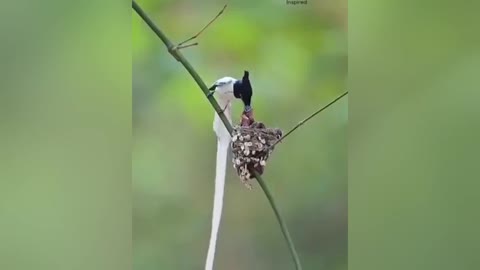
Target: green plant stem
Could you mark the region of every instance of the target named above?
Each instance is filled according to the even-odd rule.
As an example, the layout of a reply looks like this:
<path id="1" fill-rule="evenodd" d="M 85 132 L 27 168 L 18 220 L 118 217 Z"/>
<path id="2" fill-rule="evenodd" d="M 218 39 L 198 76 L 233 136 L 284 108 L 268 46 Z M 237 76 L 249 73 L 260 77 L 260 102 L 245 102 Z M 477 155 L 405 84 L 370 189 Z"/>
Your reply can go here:
<path id="1" fill-rule="evenodd" d="M 266 184 L 262 178 L 258 173 L 259 172 L 253 171 L 254 175 L 265 194 L 274 212 L 281 229 L 283 235 L 287 243 L 290 248 L 290 252 L 294 261 L 296 268 L 297 269 L 301 270 L 302 269 L 298 255 L 296 252 L 294 245 L 289 233 L 287 226 L 282 217 L 277 207 L 273 197 L 270 192 Z"/>
<path id="2" fill-rule="evenodd" d="M 167 48 L 169 53 L 184 66 L 204 93 L 207 98 L 229 132 L 232 134 L 233 128 L 213 96 L 208 96 L 209 91 L 208 88 L 196 71 L 187 60 L 166 36 L 150 19 L 135 1 L 132 1 L 132 7 L 158 37 L 160 38 Z M 297 254 L 286 225 L 266 184 L 258 173 L 254 172 L 255 177 L 262 188 L 274 212 L 291 253 L 297 270 L 301 270 L 302 268 Z"/>

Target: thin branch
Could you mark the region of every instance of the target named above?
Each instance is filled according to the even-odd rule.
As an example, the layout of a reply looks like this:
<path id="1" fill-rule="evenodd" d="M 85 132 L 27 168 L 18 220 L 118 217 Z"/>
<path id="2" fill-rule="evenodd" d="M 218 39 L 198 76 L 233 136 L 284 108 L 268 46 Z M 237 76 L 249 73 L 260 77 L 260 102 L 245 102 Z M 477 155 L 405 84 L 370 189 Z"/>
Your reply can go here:
<path id="1" fill-rule="evenodd" d="M 291 134 L 297 129 L 315 116 L 339 100 L 343 97 L 348 94 L 348 91 L 347 91 L 342 94 L 329 103 L 312 114 L 303 120 L 301 121 L 296 125 L 289 131 L 277 141 L 272 145 L 269 147 L 272 148 L 277 144 L 287 137 L 287 136 Z"/>
<path id="2" fill-rule="evenodd" d="M 170 41 L 156 25 L 149 18 L 135 1 L 133 1 L 132 6 L 139 16 L 143 19 L 156 35 L 160 38 L 174 58 L 181 63 L 190 74 L 204 93 L 207 98 L 229 132 L 231 135 L 233 128 L 224 114 L 213 96 L 208 96 L 209 91 L 206 85 L 195 70 L 182 54 L 176 49 Z M 297 254 L 286 225 L 281 215 L 265 182 L 257 172 L 253 172 L 255 176 L 271 205 L 286 241 L 294 261 L 297 270 L 301 270 L 302 268 Z M 223 8 L 220 14 L 222 13 L 225 8 Z"/>
<path id="3" fill-rule="evenodd" d="M 187 42 L 196 38 L 215 21 L 224 11 L 227 7 L 227 4 L 225 4 L 225 5 L 215 17 L 203 28 L 196 34 L 190 38 L 178 44 L 177 46 L 180 50 L 180 48 L 184 48 L 196 45 L 198 45 L 198 43 L 191 44 L 186 46 L 181 46 Z"/>
<path id="4" fill-rule="evenodd" d="M 178 45 L 177 44 L 176 49 L 182 49 L 198 45 L 198 42 L 195 42 L 195 43 L 184 45 Z"/>

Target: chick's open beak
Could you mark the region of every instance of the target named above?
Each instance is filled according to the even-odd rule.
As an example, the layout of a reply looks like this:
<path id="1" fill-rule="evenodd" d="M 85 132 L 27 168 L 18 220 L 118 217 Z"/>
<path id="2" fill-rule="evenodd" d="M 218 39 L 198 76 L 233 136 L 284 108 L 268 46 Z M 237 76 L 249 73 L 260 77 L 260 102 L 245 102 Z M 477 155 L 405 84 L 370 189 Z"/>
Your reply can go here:
<path id="1" fill-rule="evenodd" d="M 244 127 L 248 127 L 252 125 L 255 122 L 253 113 L 253 109 L 249 108 L 251 109 L 248 111 L 244 111 L 241 116 L 240 125 Z"/>

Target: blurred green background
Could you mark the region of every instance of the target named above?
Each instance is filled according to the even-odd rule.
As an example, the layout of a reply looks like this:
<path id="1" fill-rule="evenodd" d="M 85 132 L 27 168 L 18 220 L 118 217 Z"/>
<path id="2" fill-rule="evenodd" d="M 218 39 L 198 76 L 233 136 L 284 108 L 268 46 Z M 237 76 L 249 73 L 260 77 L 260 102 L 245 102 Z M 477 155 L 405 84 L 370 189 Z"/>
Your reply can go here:
<path id="1" fill-rule="evenodd" d="M 216 140 L 212 127 L 213 110 L 201 91 L 183 67 L 168 54 L 163 44 L 137 15 L 132 14 L 133 84 L 133 217 L 134 269 L 203 269 L 209 239 L 213 196 Z M 254 89 L 253 104 L 257 120 L 286 131 L 298 122 L 346 90 L 347 64 L 347 1 L 308 1 L 307 5 L 287 5 L 285 1 L 230 1 L 225 13 L 197 39 L 200 45 L 182 51 L 185 56 L 199 73 L 207 85 L 224 76 L 240 77 L 245 69 L 250 71 Z M 268 165 L 264 176 L 285 218 L 305 269 L 347 269 L 347 99 L 344 98 L 297 131 L 277 148 Z M 257 183 L 251 192 L 242 185 L 229 163 L 227 175 L 224 210 L 216 256 L 216 269 L 292 269 L 293 265 L 285 242 L 266 198 Z M 143 0 L 137 2 L 173 42 L 177 43 L 193 35 L 219 12 L 225 1 L 173 1 Z M 238 121 L 242 105 L 234 104 L 234 121 Z"/>
<path id="2" fill-rule="evenodd" d="M 0 47 L 0 270 L 31 269 L 44 270 L 82 270 L 131 269 L 131 36 L 131 8 L 129 3 L 120 4 L 117 0 L 94 1 L 59 1 L 55 0 L 37 1 L 20 0 L 3 2 L 0 11 L 0 26 L 2 38 Z"/>
<path id="3" fill-rule="evenodd" d="M 135 245 L 135 269 L 202 269 L 210 227 L 215 138 L 211 126 L 213 111 L 183 68 L 166 54 L 164 48 L 132 12 L 130 2 L 110 0 L 100 1 L 7 1 L 0 10 L 2 38 L 0 49 L 0 269 L 131 269 L 132 239 Z M 350 269 L 478 269 L 479 261 L 478 161 L 480 129 L 478 123 L 480 92 L 480 51 L 478 1 L 369 1 L 349 1 L 349 110 L 348 125 L 349 143 L 348 253 Z M 227 15 L 223 17 L 201 37 L 202 46 L 183 51 L 208 83 L 224 75 L 240 76 L 244 67 L 253 70 L 257 116 L 268 124 L 286 129 L 339 93 L 343 80 L 345 38 L 335 34 L 345 27 L 346 4 L 311 0 L 307 6 L 287 6 L 282 2 L 260 3 L 231 2 L 226 14 L 242 11 L 242 18 L 255 17 L 255 26 L 272 30 L 260 32 L 251 50 L 219 45 L 213 33 L 226 34 Z M 346 100 L 318 116 L 279 147 L 270 162 L 265 176 L 285 216 L 306 269 L 346 269 L 346 150 L 345 139 Z M 222 224 L 217 262 L 220 269 L 291 269 L 290 258 L 270 208 L 259 187 L 249 193 L 229 170 L 225 216 Z M 223 1 L 209 4 L 140 2 L 175 42 L 192 35 L 224 5 Z M 309 76 L 319 87 L 307 86 L 307 76 L 290 67 L 296 64 L 283 53 L 276 58 L 268 54 L 274 45 L 281 52 L 288 49 L 270 39 L 270 33 L 303 54 L 316 76 Z M 131 53 L 134 61 L 134 181 L 131 186 Z M 131 188 L 134 193 L 134 239 L 131 235 Z M 171 126 L 180 132 L 181 145 L 168 142 L 180 136 L 174 133 Z M 293 88 L 288 76 L 300 76 Z M 265 87 L 282 83 L 280 88 Z M 171 85 L 174 78 L 180 87 Z"/>
<path id="4" fill-rule="evenodd" d="M 357 1 L 349 1 L 349 83 L 352 87 L 349 102 L 349 266 L 353 269 L 382 269 L 395 270 L 414 269 L 431 270 L 450 269 L 479 269 L 480 259 L 478 252 L 480 215 L 479 206 L 479 149 L 480 127 L 478 119 L 480 114 L 480 67 L 480 41 L 478 34 L 480 1 L 385 1 L 379 0 Z"/>

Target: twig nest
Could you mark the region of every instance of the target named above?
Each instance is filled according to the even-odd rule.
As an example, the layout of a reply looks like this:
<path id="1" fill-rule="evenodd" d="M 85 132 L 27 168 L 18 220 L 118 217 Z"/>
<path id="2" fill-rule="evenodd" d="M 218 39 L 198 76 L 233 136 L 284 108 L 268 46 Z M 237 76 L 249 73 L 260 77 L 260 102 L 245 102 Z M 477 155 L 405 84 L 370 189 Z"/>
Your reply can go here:
<path id="1" fill-rule="evenodd" d="M 242 182 L 247 188 L 251 189 L 250 179 L 254 178 L 253 170 L 255 170 L 262 175 L 267 161 L 274 148 L 272 145 L 282 137 L 282 131 L 277 128 L 266 128 L 263 123 L 254 122 L 251 126 L 247 127 L 238 126 L 234 128 L 232 135 L 232 142 L 231 144 L 233 155 L 232 163 L 238 174 Z"/>

